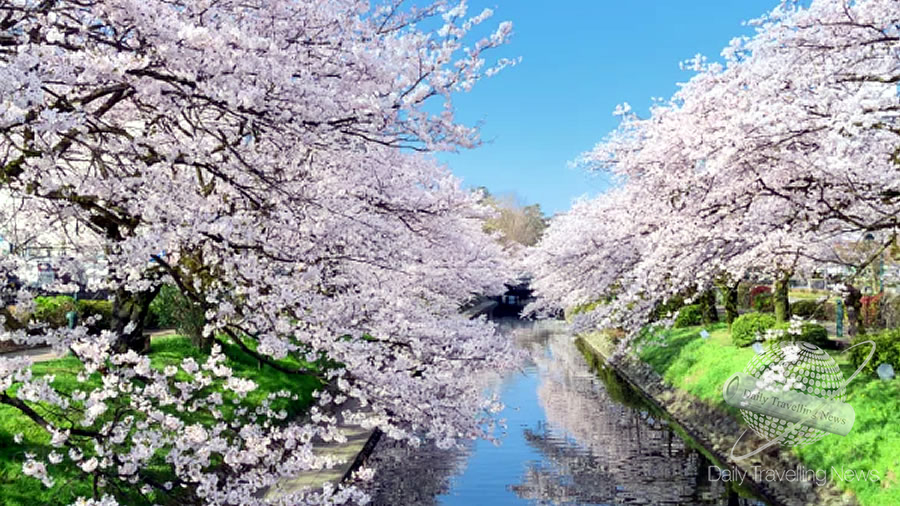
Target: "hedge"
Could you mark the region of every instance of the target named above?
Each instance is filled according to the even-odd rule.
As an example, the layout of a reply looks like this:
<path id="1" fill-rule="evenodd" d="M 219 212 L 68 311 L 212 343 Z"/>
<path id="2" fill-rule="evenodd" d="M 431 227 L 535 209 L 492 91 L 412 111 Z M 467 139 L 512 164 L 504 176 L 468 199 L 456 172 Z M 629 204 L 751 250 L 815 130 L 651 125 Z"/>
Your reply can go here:
<path id="1" fill-rule="evenodd" d="M 793 340 L 806 342 L 823 349 L 828 349 L 833 347 L 835 343 L 828 338 L 828 333 L 824 326 L 807 322 L 802 325 L 800 335 L 794 335 L 787 333 L 790 326 L 790 322 L 785 322 L 778 324 L 773 328 L 785 331 L 785 335 L 775 341 Z"/>
<path id="2" fill-rule="evenodd" d="M 113 313 L 112 308 L 112 302 L 107 300 L 78 300 L 76 303 L 79 320 L 83 322 L 92 317 L 100 317 L 88 328 L 96 330 L 110 330 L 112 326 Z"/>
<path id="3" fill-rule="evenodd" d="M 757 340 L 757 334 L 763 335 L 766 331 L 775 327 L 776 323 L 775 316 L 767 313 L 747 313 L 738 317 L 732 324 L 732 341 L 737 346 L 748 346 Z"/>
<path id="4" fill-rule="evenodd" d="M 758 307 L 759 303 L 758 302 L 760 296 L 771 295 L 772 291 L 770 286 L 765 285 L 758 285 L 749 290 L 749 305 L 752 307 Z"/>
<path id="5" fill-rule="evenodd" d="M 47 324 L 50 328 L 58 328 L 67 326 L 67 321 L 66 314 L 76 309 L 75 299 L 70 296 L 42 296 L 35 298 L 35 309 L 30 318 L 38 322 Z"/>
<path id="6" fill-rule="evenodd" d="M 204 310 L 193 303 L 181 293 L 177 287 L 166 284 L 161 287 L 159 292 L 150 305 L 145 325 L 152 328 L 174 328 L 183 335 L 189 337 L 198 345 L 202 342 L 202 331 L 206 322 Z"/>
<path id="7" fill-rule="evenodd" d="M 670 313 L 673 314 L 677 313 L 679 310 L 685 306 L 684 296 L 680 295 L 671 296 L 664 304 L 659 304 L 654 310 L 652 316 L 653 321 L 668 318 Z"/>
<path id="8" fill-rule="evenodd" d="M 674 326 L 677 328 L 682 328 L 701 324 L 703 319 L 703 308 L 698 304 L 684 306 L 680 309 L 676 318 Z"/>
<path id="9" fill-rule="evenodd" d="M 753 301 L 753 309 L 758 312 L 769 312 L 774 311 L 774 298 L 773 294 L 766 292 L 755 295 Z"/>
<path id="10" fill-rule="evenodd" d="M 863 369 L 864 372 L 873 373 L 880 364 L 885 363 L 891 364 L 897 374 L 900 374 L 900 328 L 896 328 L 870 334 L 860 334 L 854 337 L 851 343 L 853 345 L 870 340 L 875 343 L 875 352 L 872 358 L 869 362 Z M 849 351 L 850 359 L 856 368 L 859 368 L 870 351 L 872 346 L 866 345 L 861 345 Z"/>
<path id="11" fill-rule="evenodd" d="M 808 299 L 802 299 L 791 304 L 791 314 L 801 318 L 824 319 L 826 316 L 826 310 L 824 306 L 824 302 Z"/>
<path id="12" fill-rule="evenodd" d="M 88 328 L 94 331 L 109 329 L 112 321 L 112 302 L 105 300 L 76 300 L 70 296 L 43 296 L 35 298 L 35 310 L 31 316 L 32 320 L 46 324 L 52 328 L 66 327 L 68 323 L 66 315 L 73 310 L 77 312 L 79 322 L 83 322 L 89 317 L 100 315 L 99 319 Z"/>

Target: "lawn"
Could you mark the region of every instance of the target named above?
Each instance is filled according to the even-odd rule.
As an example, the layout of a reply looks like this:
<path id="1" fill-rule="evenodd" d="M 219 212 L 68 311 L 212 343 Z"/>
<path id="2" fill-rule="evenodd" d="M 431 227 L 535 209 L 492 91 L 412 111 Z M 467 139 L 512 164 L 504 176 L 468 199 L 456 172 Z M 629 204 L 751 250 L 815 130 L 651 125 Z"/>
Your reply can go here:
<path id="1" fill-rule="evenodd" d="M 789 299 L 796 300 L 802 299 L 807 300 L 819 300 L 825 298 L 834 298 L 834 294 L 826 291 L 816 290 L 797 289 L 789 290 Z"/>
<path id="2" fill-rule="evenodd" d="M 78 472 L 63 476 L 55 468 L 53 474 L 57 485 L 49 489 L 36 480 L 21 473 L 25 452 L 46 455 L 49 451 L 49 437 L 43 429 L 12 407 L 0 404 L 0 502 L 5 506 L 45 505 L 70 504 L 77 497 L 91 495 L 91 485 Z M 226 363 L 238 377 L 251 379 L 258 384 L 257 389 L 248 394 L 243 406 L 259 406 L 269 393 L 287 390 L 298 395 L 298 400 L 279 399 L 271 404 L 277 409 L 284 409 L 291 418 L 300 415 L 311 405 L 313 391 L 320 386 L 318 380 L 310 376 L 290 375 L 261 364 L 234 345 L 225 345 L 223 349 L 227 357 Z M 193 357 L 199 363 L 204 362 L 209 354 L 193 346 L 187 338 L 169 337 L 152 340 L 150 355 L 152 367 L 161 370 L 168 365 L 179 365 L 184 358 Z M 33 371 L 36 376 L 55 375 L 54 386 L 63 391 L 70 392 L 77 388 L 85 389 L 85 385 L 74 379 L 81 370 L 81 363 L 72 356 L 33 365 Z M 193 421 L 210 424 L 213 418 L 207 413 L 193 413 Z M 233 409 L 231 392 L 223 392 L 224 403 L 223 410 Z M 286 358 L 283 364 L 295 368 L 303 364 Z M 161 465 L 152 471 L 164 476 L 168 466 Z M 98 385 L 101 380 L 96 373 L 87 384 Z M 14 443 L 15 434 L 22 434 L 22 444 Z M 180 370 L 179 375 L 187 374 Z"/>
<path id="3" fill-rule="evenodd" d="M 839 488 L 853 490 L 862 505 L 900 504 L 900 422 L 895 418 L 900 411 L 900 380 L 882 381 L 876 375 L 861 373 L 848 387 L 846 402 L 853 406 L 856 416 L 853 428 L 848 436 L 829 435 L 817 443 L 792 449 L 807 468 L 825 470 Z M 640 357 L 662 375 L 665 381 L 738 416 L 737 410 L 723 403 L 722 388 L 726 379 L 736 372 L 742 371 L 755 353 L 751 348 L 739 348 L 732 345 L 728 328 L 723 324 L 705 327 L 710 331 L 709 339 L 702 339 L 699 333 L 702 327 L 666 330 L 655 333 L 645 333 L 638 345 Z M 875 471 L 879 479 L 875 481 L 854 479 L 845 481 L 839 478 L 847 469 Z M 846 379 L 855 370 L 839 352 L 829 351 L 839 364 Z"/>

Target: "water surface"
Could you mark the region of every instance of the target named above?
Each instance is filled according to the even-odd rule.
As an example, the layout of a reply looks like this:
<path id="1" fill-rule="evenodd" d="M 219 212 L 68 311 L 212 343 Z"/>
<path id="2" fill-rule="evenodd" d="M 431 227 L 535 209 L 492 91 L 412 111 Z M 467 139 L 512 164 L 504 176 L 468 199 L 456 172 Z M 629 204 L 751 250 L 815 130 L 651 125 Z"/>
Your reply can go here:
<path id="1" fill-rule="evenodd" d="M 762 503 L 741 498 L 721 482 L 708 480 L 709 462 L 703 454 L 679 437 L 661 417 L 653 415 L 649 407 L 609 369 L 591 370 L 561 322 L 521 322 L 512 320 L 502 322 L 503 330 L 512 334 L 520 347 L 528 351 L 530 358 L 524 370 L 486 387 L 498 390 L 505 405 L 507 427 L 500 447 L 481 440 L 462 450 L 408 449 L 386 443 L 377 448 L 372 462 L 378 469 L 375 505 L 477 505 L 676 504 L 745 505 Z"/>

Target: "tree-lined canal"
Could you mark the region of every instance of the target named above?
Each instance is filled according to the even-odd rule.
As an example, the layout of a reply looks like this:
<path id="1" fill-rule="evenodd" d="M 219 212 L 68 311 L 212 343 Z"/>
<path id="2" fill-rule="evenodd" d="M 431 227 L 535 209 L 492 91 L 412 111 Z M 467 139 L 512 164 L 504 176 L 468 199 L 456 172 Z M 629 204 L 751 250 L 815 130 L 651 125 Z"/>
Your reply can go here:
<path id="1" fill-rule="evenodd" d="M 519 347 L 527 351 L 530 358 L 523 370 L 489 387 L 498 390 L 506 407 L 507 430 L 499 447 L 481 440 L 464 451 L 442 451 L 432 447 L 415 450 L 386 446 L 377 448 L 373 463 L 379 467 L 375 504 L 469 505 L 482 504 L 762 504 L 741 497 L 721 482 L 708 480 L 709 459 L 678 436 L 665 421 L 654 415 L 639 396 L 609 370 L 592 371 L 561 322 L 523 322 L 511 320 L 502 322 L 502 328 L 513 335 Z"/>

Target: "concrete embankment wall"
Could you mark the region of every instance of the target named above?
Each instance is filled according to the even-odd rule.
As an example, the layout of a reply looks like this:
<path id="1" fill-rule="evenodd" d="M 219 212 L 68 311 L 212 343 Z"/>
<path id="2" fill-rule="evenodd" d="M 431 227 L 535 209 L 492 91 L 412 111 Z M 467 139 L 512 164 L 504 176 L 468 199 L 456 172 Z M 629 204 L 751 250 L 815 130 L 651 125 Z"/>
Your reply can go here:
<path id="1" fill-rule="evenodd" d="M 853 494 L 845 494 L 830 483 L 818 484 L 813 476 L 811 481 L 797 479 L 791 480 L 767 481 L 764 476 L 769 469 L 781 474 L 786 470 L 809 470 L 787 448 L 776 446 L 739 462 L 729 459 L 732 447 L 745 428 L 732 415 L 720 408 L 700 400 L 692 395 L 669 385 L 647 364 L 632 356 L 627 355 L 612 362 L 608 359 L 608 345 L 598 335 L 586 335 L 578 338 L 580 347 L 594 364 L 604 364 L 616 370 L 621 378 L 642 394 L 647 402 L 664 412 L 692 438 L 719 462 L 733 469 L 738 468 L 745 474 L 744 487 L 755 476 L 763 476 L 758 480 L 754 480 L 750 487 L 754 493 L 773 505 L 847 505 L 857 504 Z M 734 450 L 735 455 L 744 455 L 765 444 L 765 440 L 748 430 Z M 824 441 L 817 444 L 828 444 Z"/>

